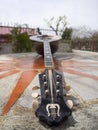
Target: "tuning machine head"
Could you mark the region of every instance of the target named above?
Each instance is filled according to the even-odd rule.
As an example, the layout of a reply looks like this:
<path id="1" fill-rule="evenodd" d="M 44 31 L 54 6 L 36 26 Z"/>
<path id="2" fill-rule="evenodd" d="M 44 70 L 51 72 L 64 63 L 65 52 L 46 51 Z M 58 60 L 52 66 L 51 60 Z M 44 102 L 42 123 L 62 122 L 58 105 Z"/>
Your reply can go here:
<path id="1" fill-rule="evenodd" d="M 58 73 L 56 76 L 57 81 L 58 80 L 60 79 L 60 75 Z"/>
<path id="2" fill-rule="evenodd" d="M 46 76 L 47 75 L 43 74 L 43 80 L 46 81 Z"/>
<path id="3" fill-rule="evenodd" d="M 39 104 L 38 100 L 33 100 L 32 105 L 33 111 L 36 111 L 39 106 Z"/>
<path id="4" fill-rule="evenodd" d="M 32 90 L 36 90 L 39 89 L 39 86 L 35 85 L 37 86 L 33 86 L 32 89 Z"/>
<path id="5" fill-rule="evenodd" d="M 56 85 L 58 88 L 60 84 L 61 83 L 57 81 L 56 84 Z"/>
<path id="6" fill-rule="evenodd" d="M 44 87 L 47 87 L 47 82 L 45 80 L 44 85 Z"/>
<path id="7" fill-rule="evenodd" d="M 70 110 L 71 108 L 72 110 L 73 104 L 72 100 L 68 100 L 67 99 L 66 104 Z"/>
<path id="8" fill-rule="evenodd" d="M 61 95 L 60 94 L 60 90 L 58 88 L 56 91 L 57 96 Z"/>
<path id="9" fill-rule="evenodd" d="M 57 81 L 56 84 L 56 86 L 59 86 L 60 84 L 61 83 Z"/>
<path id="10" fill-rule="evenodd" d="M 35 92 L 33 94 L 32 92 L 32 97 L 36 99 L 37 98 L 39 97 L 39 93 Z"/>
<path id="11" fill-rule="evenodd" d="M 72 88 L 71 87 L 69 84 L 64 83 L 64 89 L 68 91 Z"/>
<path id="12" fill-rule="evenodd" d="M 48 96 L 49 92 L 48 90 L 45 90 L 45 95 Z"/>

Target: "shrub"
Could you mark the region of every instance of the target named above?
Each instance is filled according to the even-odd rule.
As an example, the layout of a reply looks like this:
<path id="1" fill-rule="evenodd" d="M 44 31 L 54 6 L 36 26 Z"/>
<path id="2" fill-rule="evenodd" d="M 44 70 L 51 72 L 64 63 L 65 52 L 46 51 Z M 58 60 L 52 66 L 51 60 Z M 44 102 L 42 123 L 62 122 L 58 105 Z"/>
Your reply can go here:
<path id="1" fill-rule="evenodd" d="M 63 33 L 62 35 L 62 39 L 65 40 L 71 40 L 72 28 L 66 28 Z"/>
<path id="2" fill-rule="evenodd" d="M 13 51 L 16 52 L 20 53 L 21 52 L 31 52 L 32 50 L 32 44 L 27 33 L 25 32 L 26 33 L 21 33 L 20 29 L 16 28 L 15 28 L 10 32 L 12 32 L 12 36 L 13 40 L 12 38 L 13 43 L 12 41 L 13 45 Z"/>

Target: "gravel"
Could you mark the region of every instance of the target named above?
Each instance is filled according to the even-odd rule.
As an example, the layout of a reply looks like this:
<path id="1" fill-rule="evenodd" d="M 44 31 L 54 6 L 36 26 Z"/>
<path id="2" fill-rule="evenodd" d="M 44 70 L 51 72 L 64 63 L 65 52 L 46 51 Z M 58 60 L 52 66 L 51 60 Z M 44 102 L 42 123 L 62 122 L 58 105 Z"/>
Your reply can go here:
<path id="1" fill-rule="evenodd" d="M 11 110 L 7 115 L 2 117 L 1 115 L 0 120 L 0 130 L 98 130 L 98 104 L 91 104 L 93 105 L 89 105 L 84 108 L 78 108 L 78 109 L 73 111 L 72 116 L 70 116 L 68 120 L 63 122 L 62 123 L 60 126 L 56 127 L 50 127 L 43 123 L 39 122 L 38 118 L 37 118 L 34 113 L 31 109 L 20 107 L 22 106 L 18 107 L 20 106 L 15 107 L 13 111 Z"/>

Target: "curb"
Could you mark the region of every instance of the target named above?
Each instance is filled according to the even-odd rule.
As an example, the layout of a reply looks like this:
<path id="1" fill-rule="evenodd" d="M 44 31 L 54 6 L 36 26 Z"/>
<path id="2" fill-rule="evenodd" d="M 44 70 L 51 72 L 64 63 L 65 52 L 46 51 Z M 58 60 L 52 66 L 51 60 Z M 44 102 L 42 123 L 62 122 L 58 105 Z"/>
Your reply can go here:
<path id="1" fill-rule="evenodd" d="M 81 50 L 76 50 L 72 49 L 72 52 L 78 55 L 85 56 L 89 55 L 90 57 L 90 55 L 94 56 L 98 56 L 98 52 L 85 51 Z"/>

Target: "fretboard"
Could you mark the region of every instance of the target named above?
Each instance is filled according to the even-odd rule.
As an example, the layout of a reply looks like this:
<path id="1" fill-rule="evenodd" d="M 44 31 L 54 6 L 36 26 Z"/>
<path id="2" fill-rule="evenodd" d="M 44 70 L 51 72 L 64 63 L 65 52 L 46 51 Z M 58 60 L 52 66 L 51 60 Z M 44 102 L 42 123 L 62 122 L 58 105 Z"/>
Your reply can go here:
<path id="1" fill-rule="evenodd" d="M 53 60 L 51 52 L 50 44 L 49 44 L 48 40 L 45 40 L 43 44 L 44 44 L 44 57 L 45 67 L 48 68 L 53 68 L 54 66 Z"/>

